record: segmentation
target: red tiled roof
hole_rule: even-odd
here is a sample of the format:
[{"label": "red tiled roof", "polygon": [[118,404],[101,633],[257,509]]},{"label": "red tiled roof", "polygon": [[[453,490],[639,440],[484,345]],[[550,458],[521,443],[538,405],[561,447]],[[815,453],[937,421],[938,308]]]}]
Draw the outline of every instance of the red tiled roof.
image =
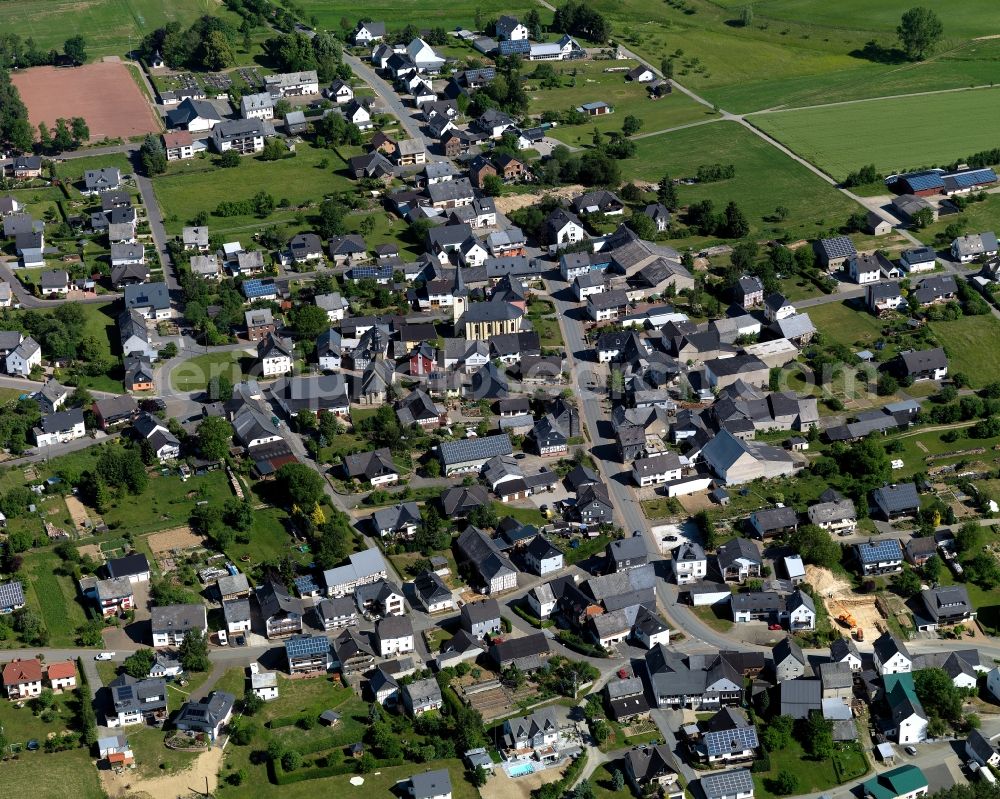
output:
[{"label": "red tiled roof", "polygon": [[25,660],[15,660],[5,666],[3,670],[3,685],[8,686],[31,682],[41,681],[42,677],[42,667],[40,661],[34,658]]},{"label": "red tiled roof", "polygon": [[71,661],[50,663],[47,668],[48,676],[49,680],[70,678],[75,676],[75,664]]}]

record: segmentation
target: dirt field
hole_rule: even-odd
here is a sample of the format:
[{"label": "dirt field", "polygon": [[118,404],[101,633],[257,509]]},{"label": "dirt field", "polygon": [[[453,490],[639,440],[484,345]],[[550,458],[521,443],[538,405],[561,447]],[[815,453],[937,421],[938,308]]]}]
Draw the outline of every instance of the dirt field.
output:
[{"label": "dirt field", "polygon": [[850,613],[863,631],[865,642],[874,641],[887,627],[881,613],[877,609],[874,596],[864,596],[853,593],[847,581],[834,575],[828,570],[809,565],[806,568],[806,580],[823,599],[832,622],[843,634],[848,635],[851,631],[836,619],[841,613]]},{"label": "dirt field", "polygon": [[518,209],[533,205],[540,201],[544,195],[554,196],[567,201],[587,190],[581,185],[573,185],[545,191],[538,194],[514,194],[496,198],[495,203],[497,210],[505,214]]},{"label": "dirt field", "polygon": [[74,496],[69,495],[65,497],[65,504],[77,530],[82,531],[87,529],[89,518],[88,512],[83,504]]},{"label": "dirt field", "polygon": [[482,799],[529,799],[530,792],[544,784],[556,781],[563,774],[564,768],[550,768],[524,776],[515,778],[508,777],[501,767],[497,767],[494,772],[494,776],[488,780],[484,786],[479,789]]},{"label": "dirt field", "polygon": [[222,762],[223,752],[221,748],[214,748],[198,756],[189,768],[179,773],[150,779],[142,779],[133,772],[128,770],[120,776],[109,770],[100,770],[101,786],[112,799],[120,797],[140,795],[144,793],[152,797],[169,797],[186,796],[198,791],[204,792],[207,778],[209,792],[214,792],[218,783],[217,775]]},{"label": "dirt field", "polygon": [[52,127],[58,118],[83,117],[88,124],[92,142],[107,138],[126,138],[162,130],[161,123],[125,65],[113,62],[100,62],[73,68],[37,67],[13,73],[11,78],[27,107],[31,124],[35,129],[41,121]]},{"label": "dirt field", "polygon": [[204,539],[200,536],[193,533],[187,525],[149,535],[148,540],[149,547],[155,556],[176,549],[185,549],[204,545]]}]

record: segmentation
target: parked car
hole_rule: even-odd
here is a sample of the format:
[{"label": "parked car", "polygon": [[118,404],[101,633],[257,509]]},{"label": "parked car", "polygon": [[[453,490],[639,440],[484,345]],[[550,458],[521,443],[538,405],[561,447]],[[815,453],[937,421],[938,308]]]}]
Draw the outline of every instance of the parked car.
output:
[{"label": "parked car", "polygon": [[113,659],[115,654],[114,652],[101,652],[96,655],[94,659],[97,661],[109,661]]},{"label": "parked car", "polygon": [[782,629],[781,625],[777,623],[773,623],[768,625],[768,629],[772,631],[777,631]]},{"label": "parked car", "polygon": [[917,756],[917,748],[911,745],[909,745],[904,747],[904,751],[908,754],[912,756]]}]

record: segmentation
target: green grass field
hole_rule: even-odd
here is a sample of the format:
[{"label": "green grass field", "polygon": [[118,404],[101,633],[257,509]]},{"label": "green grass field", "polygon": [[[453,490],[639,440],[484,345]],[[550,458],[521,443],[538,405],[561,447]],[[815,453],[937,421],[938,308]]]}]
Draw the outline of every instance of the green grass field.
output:
[{"label": "green grass field", "polygon": [[550,130],[550,136],[573,146],[591,143],[593,130],[597,128],[603,133],[620,130],[626,115],[634,115],[644,122],[640,133],[648,133],[714,117],[716,113],[679,92],[658,100],[650,100],[645,85],[626,81],[624,72],[604,72],[607,68],[635,67],[636,61],[601,61],[584,61],[570,66],[553,66],[563,83],[562,88],[552,89],[541,88],[530,78],[532,66],[527,67],[531,101],[529,112],[537,115],[550,109],[565,110],[592,101],[604,101],[615,107],[613,114],[590,119],[583,125],[567,127],[561,126]]},{"label": "green grass field", "polygon": [[185,361],[171,371],[171,384],[176,391],[197,391],[205,389],[213,378],[225,375],[235,384],[240,382],[253,364],[254,360],[242,352],[221,352],[202,355]]},{"label": "green grass field", "polygon": [[980,316],[963,317],[953,321],[932,322],[931,329],[949,356],[949,373],[961,372],[968,376],[970,385],[975,388],[979,388],[988,383],[1000,379],[1000,356],[995,347],[985,346],[985,342],[997,341],[1000,336],[1000,320],[990,314]]},{"label": "green grass field", "polygon": [[[297,214],[296,206],[317,204],[328,194],[351,189],[353,184],[342,171],[344,164],[334,151],[317,149],[304,143],[298,145],[296,156],[275,162],[266,162],[250,156],[243,158],[239,166],[227,169],[217,167],[208,159],[199,159],[171,166],[167,174],[157,177],[154,181],[155,192],[162,209],[168,233],[175,234],[202,210],[210,215],[209,222],[213,234],[235,234],[249,238],[250,233],[271,225],[292,222]],[[221,202],[247,200],[262,190],[270,192],[277,202],[287,198],[291,207],[278,209],[264,220],[254,216],[218,217],[211,214]],[[318,165],[324,158],[329,162],[323,170]]]},{"label": "green grass field", "polygon": [[152,0],[43,0],[15,0],[0,4],[0,30],[16,31],[22,39],[32,38],[41,50],[62,49],[63,42],[76,32],[86,38],[88,57],[93,58],[105,55],[124,55],[130,46],[137,47],[142,37],[168,22],[175,21],[186,27],[204,14],[224,16],[238,23],[238,19],[212,0],[173,0],[169,4]]},{"label": "green grass field", "polygon": [[[849,171],[873,162],[877,169],[885,173],[948,162],[995,145],[993,132],[1000,123],[1000,90],[977,90],[973,91],[894,99],[751,116],[752,123],[764,130],[835,178],[842,179]],[[906,136],[900,136],[900,121],[906,119]],[[962,125],[953,125],[955,119],[962,119]]]},{"label": "green grass field", "polygon": [[[682,206],[706,199],[712,200],[720,213],[728,201],[734,200],[746,214],[754,236],[761,238],[788,232],[792,238],[811,238],[833,226],[842,224],[857,207],[838,191],[737,123],[720,122],[638,140],[637,156],[621,162],[623,178],[655,182],[667,171],[674,178],[693,177],[699,164],[735,164],[736,174],[734,178],[713,183],[677,187]],[[780,204],[790,212],[785,220],[779,222],[766,220]],[[708,240],[691,241],[696,245]]]},{"label": "green grass field", "polygon": [[76,629],[86,622],[85,610],[77,600],[77,591],[70,577],[55,572],[62,562],[51,550],[30,552],[25,559],[25,571],[28,577],[27,602],[39,612],[50,635],[50,646],[74,646]]},{"label": "green grass field", "polygon": [[13,797],[31,796],[46,797],[71,795],[75,799],[101,799],[106,796],[99,784],[97,772],[86,749],[82,748],[58,753],[46,754],[40,751],[23,753],[16,759],[3,763],[3,778],[4,794]]},{"label": "green grass field", "polygon": [[[486,0],[482,2],[471,0],[459,0],[447,3],[429,4],[414,0],[373,0],[362,7],[354,3],[349,5],[345,0],[303,0],[295,6],[304,10],[306,22],[316,18],[319,30],[344,30],[344,21],[348,30],[352,32],[363,10],[365,18],[385,21],[391,31],[411,23],[421,28],[442,27],[446,30],[453,30],[457,27],[474,29],[477,9],[481,14],[483,24],[504,14],[523,15],[527,10],[536,6],[528,0],[519,0],[515,3],[506,3],[501,0]],[[545,22],[550,16],[543,9],[539,9]]]},{"label": "green grass field", "polygon": [[830,340],[851,347],[866,347],[877,339],[881,334],[881,326],[876,318],[865,312],[843,302],[831,302],[818,306],[808,308],[807,311],[817,330]]},{"label": "green grass field", "polygon": [[[615,39],[659,66],[661,58],[681,50],[674,63],[674,78],[727,110],[740,113],[780,106],[799,106],[903,93],[990,84],[995,78],[995,58],[1000,49],[995,41],[972,41],[989,29],[994,14],[987,0],[973,0],[943,16],[945,35],[934,58],[916,65],[900,60],[890,51],[897,46],[895,28],[900,17],[912,4],[903,0],[890,0],[873,8],[857,0],[833,4],[812,0],[766,0],[753,4],[754,20],[748,28],[738,23],[744,0],[688,0],[674,5],[646,0],[596,0],[592,5],[611,20]],[[866,44],[874,39],[882,53],[865,53]]]},{"label": "green grass field", "polygon": [[[768,782],[782,772],[791,774],[797,779],[798,785],[796,792],[805,793],[820,791],[830,788],[841,782],[833,758],[822,760],[808,759],[798,740],[793,740],[785,749],[769,753],[772,767],[769,771],[754,773],[753,777],[757,795],[770,798],[776,795],[767,789]],[[844,781],[864,775],[870,769],[865,755],[855,749],[845,748],[837,751],[834,757],[838,759],[845,777]]]}]

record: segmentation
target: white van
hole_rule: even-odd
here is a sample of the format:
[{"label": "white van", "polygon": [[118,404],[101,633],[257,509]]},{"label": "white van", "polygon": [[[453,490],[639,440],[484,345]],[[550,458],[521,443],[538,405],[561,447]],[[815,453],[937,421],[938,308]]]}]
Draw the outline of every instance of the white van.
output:
[{"label": "white van", "polygon": [[110,661],[115,657],[115,652],[102,652],[95,655],[94,659],[97,661]]}]

